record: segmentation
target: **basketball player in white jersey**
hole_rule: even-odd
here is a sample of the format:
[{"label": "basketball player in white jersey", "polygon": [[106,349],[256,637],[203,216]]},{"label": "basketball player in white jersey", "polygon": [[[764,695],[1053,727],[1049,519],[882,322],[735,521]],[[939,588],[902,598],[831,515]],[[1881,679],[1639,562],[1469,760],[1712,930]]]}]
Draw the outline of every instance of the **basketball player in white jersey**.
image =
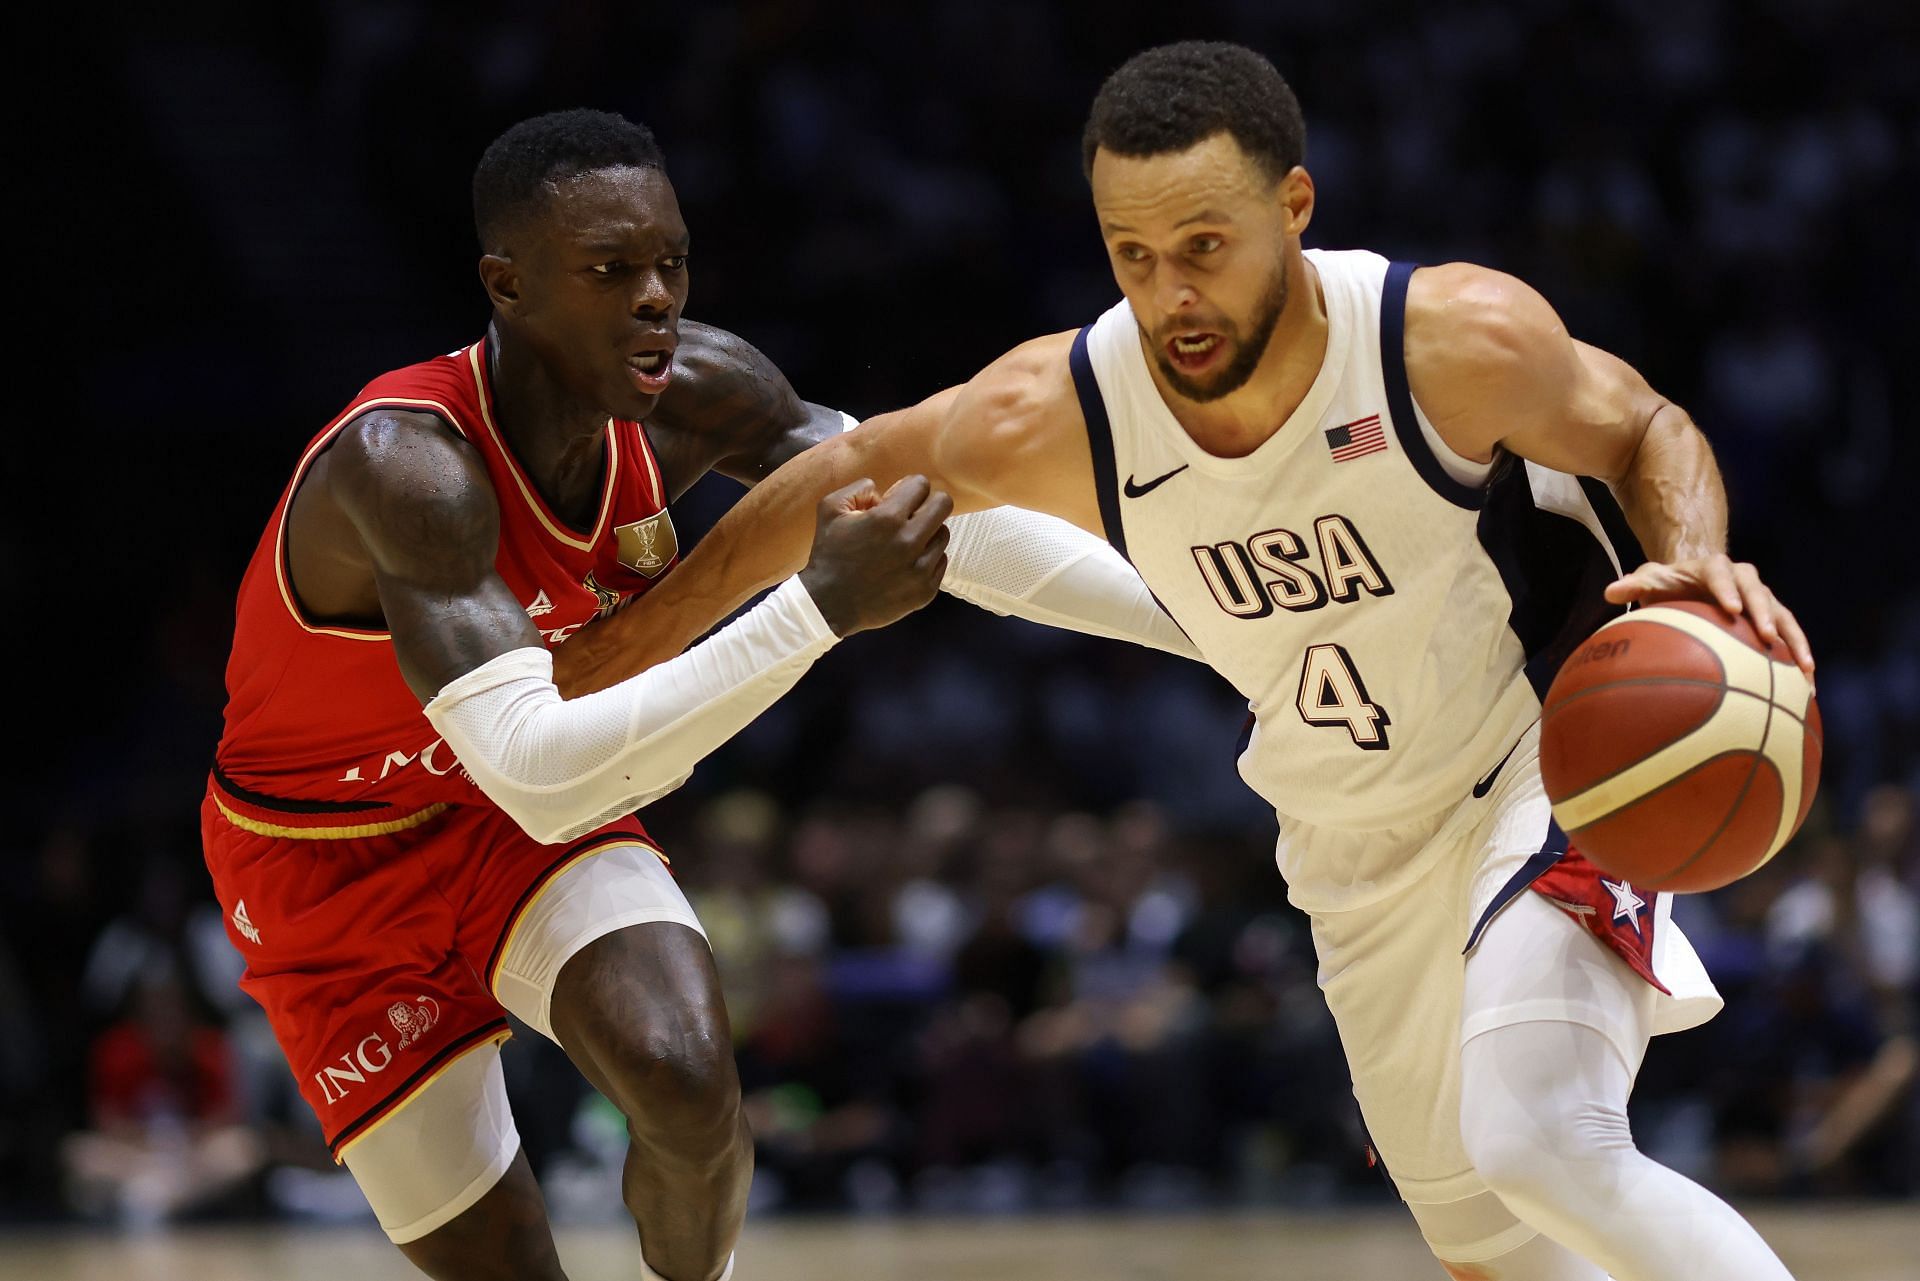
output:
[{"label": "basketball player in white jersey", "polygon": [[1301,250],[1314,203],[1298,103],[1267,60],[1237,45],[1187,43],[1144,52],[1111,76],[1093,106],[1084,152],[1100,228],[1124,299],[1085,329],[1026,342],[964,385],[807,452],[756,489],[642,608],[657,645],[684,641],[804,560],[814,500],[850,480],[924,473],[966,510],[1011,504],[1063,516],[1123,552],[1203,657],[1248,696],[1255,722],[1239,768],[1279,817],[1278,861],[1294,902],[1311,915],[1321,971],[1371,1138],[1434,1253],[1454,1278],[1523,1281],[1779,1281],[1787,1270],[1733,1208],[1635,1149],[1626,1100],[1650,1036],[1706,1020],[1721,1002],[1661,895],[1601,877],[1553,824],[1536,765],[1540,695],[1572,645],[1627,601],[1713,599],[1813,666],[1803,633],[1751,568],[1727,558],[1725,496],[1709,447],[1690,419],[1617,357],[1571,339],[1548,303],[1518,279],[1468,264],[1417,269],[1369,253]]}]

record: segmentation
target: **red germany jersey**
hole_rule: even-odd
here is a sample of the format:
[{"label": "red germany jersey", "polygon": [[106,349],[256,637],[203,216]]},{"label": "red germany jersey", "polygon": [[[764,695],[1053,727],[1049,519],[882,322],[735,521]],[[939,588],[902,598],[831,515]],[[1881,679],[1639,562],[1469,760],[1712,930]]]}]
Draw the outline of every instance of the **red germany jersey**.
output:
[{"label": "red germany jersey", "polygon": [[311,464],[344,425],[374,408],[428,411],[448,422],[481,454],[498,498],[501,517],[496,569],[551,647],[643,592],[678,561],[678,548],[660,472],[639,423],[613,419],[606,436],[605,482],[596,521],[587,533],[571,529],[551,512],[509,450],[493,417],[487,341],[385,375],[371,382],[307,447],[258,544],[239,590],[234,644],[227,671],[228,705],[215,765],[215,801],[235,825],[264,834],[369,836],[421,823],[449,805],[489,804],[424,716],[421,704],[402,678],[388,633],[322,623],[305,616],[290,586],[286,565],[286,518],[292,496]]}]

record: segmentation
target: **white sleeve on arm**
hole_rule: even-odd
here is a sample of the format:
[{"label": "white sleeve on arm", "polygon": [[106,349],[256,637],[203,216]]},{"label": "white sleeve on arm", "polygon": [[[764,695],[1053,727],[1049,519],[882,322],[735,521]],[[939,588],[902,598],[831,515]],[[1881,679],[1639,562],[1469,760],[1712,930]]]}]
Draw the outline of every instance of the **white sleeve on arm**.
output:
[{"label": "white sleeve on arm", "polygon": [[[1106,638],[1125,640],[1204,663],[1196,647],[1160,606],[1131,565],[1102,540],[1059,518],[1019,508],[1003,507],[951,518],[947,523],[950,539],[943,591],[995,613]],[[860,421],[842,411],[843,431],[856,428]]]},{"label": "white sleeve on arm", "polygon": [[1159,605],[1133,567],[1108,544],[1064,520],[1019,508],[1001,507],[949,519],[948,569],[942,586],[946,592],[996,613],[1098,636],[1129,641],[1204,662],[1192,642]]},{"label": "white sleeve on arm", "polygon": [[602,691],[563,701],[552,679],[552,653],[544,647],[527,647],[504,653],[442,687],[424,711],[480,788],[537,841],[555,844],[588,832],[679,787],[698,762],[755,718],[793,685],[838,640],[799,580],[793,577],[733,624],[679,656]]}]

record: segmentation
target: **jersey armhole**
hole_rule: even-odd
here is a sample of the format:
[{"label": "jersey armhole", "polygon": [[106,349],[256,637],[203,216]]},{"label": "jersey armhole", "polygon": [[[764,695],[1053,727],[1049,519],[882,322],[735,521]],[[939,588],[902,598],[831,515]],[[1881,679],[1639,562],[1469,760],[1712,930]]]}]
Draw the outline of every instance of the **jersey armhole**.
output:
[{"label": "jersey armhole", "polygon": [[1076,334],[1070,354],[1070,370],[1088,434],[1097,502],[1107,541],[1120,555],[1132,563],[1127,551],[1118,498],[1119,484],[1111,423],[1087,347],[1093,325],[1087,325]]},{"label": "jersey armhole", "polygon": [[[1486,476],[1491,474],[1493,464],[1478,464],[1455,455],[1419,413],[1411,397],[1404,356],[1404,325],[1408,283],[1418,264],[1399,262],[1389,264],[1382,290],[1380,310],[1380,357],[1390,416],[1401,448],[1427,485],[1451,503],[1468,510],[1478,510],[1484,505]],[[1488,468],[1479,481],[1461,479],[1442,459],[1447,456],[1468,468]]]},{"label": "jersey armhole", "polygon": [[1485,487],[1499,458],[1480,463],[1459,454],[1442,438],[1416,400],[1410,397],[1411,408],[1422,435],[1440,467],[1458,483],[1476,488]]},{"label": "jersey armhole", "polygon": [[300,604],[292,582],[288,530],[293,504],[315,461],[332,446],[342,429],[374,410],[393,410],[428,413],[448,424],[469,445],[472,439],[451,409],[439,402],[402,397],[382,397],[355,403],[336,418],[333,424],[312,442],[301,457],[286,488],[274,530],[273,564],[278,595],[292,620],[307,633],[361,641],[388,642],[392,634],[385,629],[359,628],[323,624],[309,618]]}]

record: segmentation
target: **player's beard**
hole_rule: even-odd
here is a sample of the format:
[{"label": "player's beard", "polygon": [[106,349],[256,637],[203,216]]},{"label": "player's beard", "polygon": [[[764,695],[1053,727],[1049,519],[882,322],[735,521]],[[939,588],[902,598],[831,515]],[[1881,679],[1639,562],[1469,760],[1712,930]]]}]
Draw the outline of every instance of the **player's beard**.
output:
[{"label": "player's beard", "polygon": [[1193,379],[1181,372],[1166,355],[1164,343],[1151,344],[1157,363],[1170,388],[1183,397],[1197,403],[1211,402],[1237,391],[1249,381],[1264,355],[1289,297],[1290,283],[1287,257],[1282,252],[1278,267],[1261,298],[1245,340],[1240,342],[1230,333],[1222,335],[1235,344],[1234,354],[1227,364],[1215,374],[1203,380]]}]

